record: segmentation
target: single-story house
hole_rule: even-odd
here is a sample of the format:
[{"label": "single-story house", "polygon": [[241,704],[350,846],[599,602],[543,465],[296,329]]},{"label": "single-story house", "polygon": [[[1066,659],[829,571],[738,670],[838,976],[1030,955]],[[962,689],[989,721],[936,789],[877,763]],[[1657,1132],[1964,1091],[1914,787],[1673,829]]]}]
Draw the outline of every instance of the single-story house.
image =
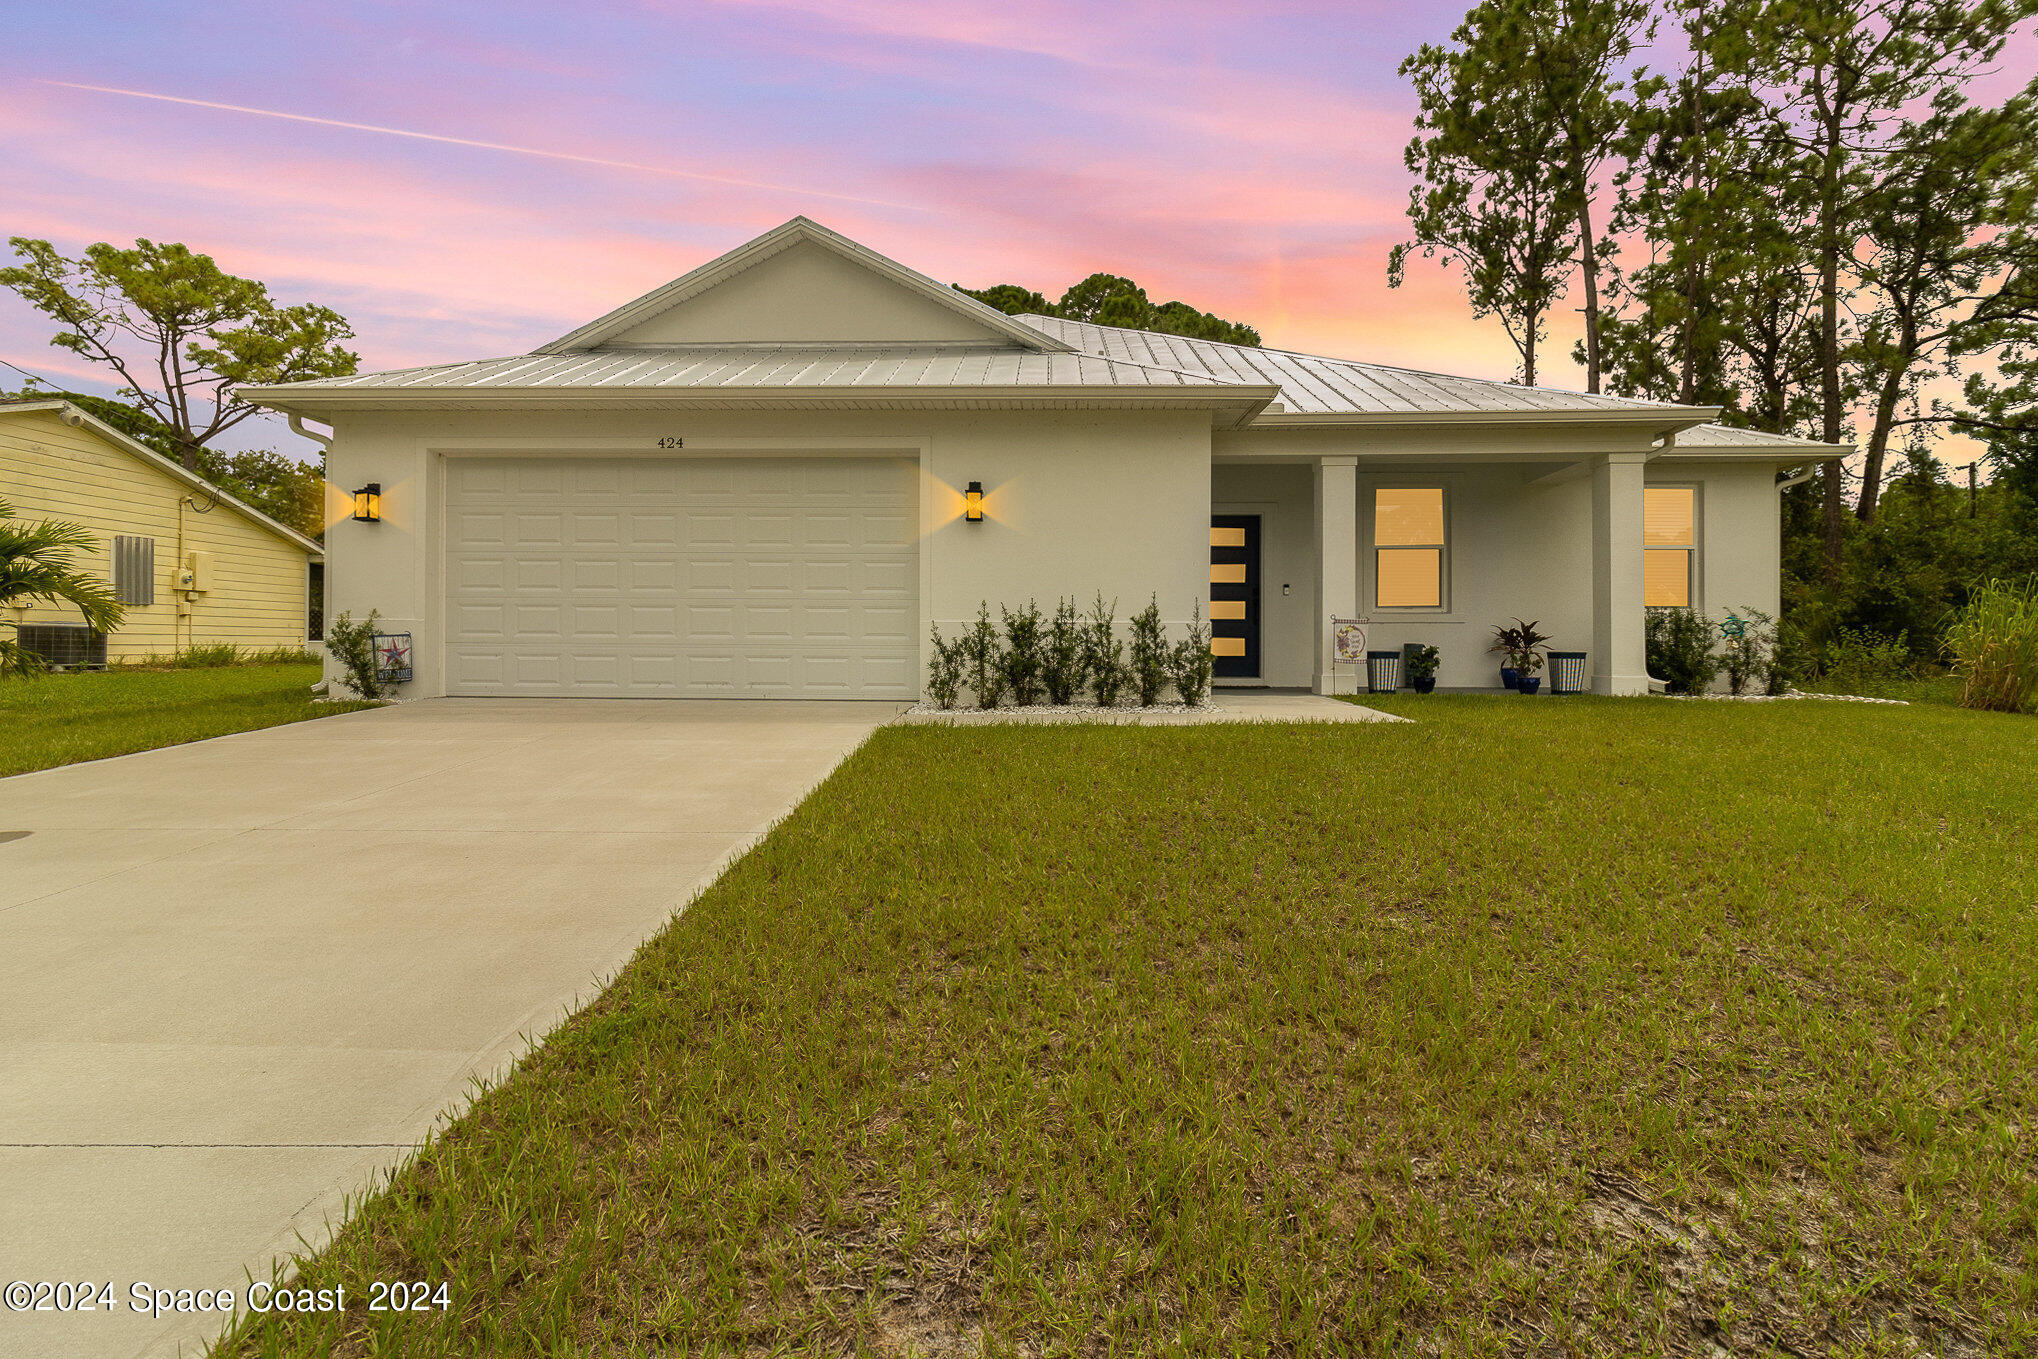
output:
[{"label": "single-story house", "polygon": [[1333,620],[1364,620],[1369,646],[1438,645],[1445,687],[1498,685],[1489,629],[1518,616],[1539,622],[1558,648],[1588,653],[1592,688],[1612,695],[1644,692],[1644,604],[1777,610],[1780,474],[1845,450],[1713,426],[1718,410],[1523,386],[1001,312],[801,217],[525,355],[266,387],[253,399],[333,426],[328,473],[341,490],[374,488],[379,512],[332,526],[330,607],[413,635],[414,695],[915,698],[921,691],[931,627],[950,633],[990,606],[1102,595],[1125,617],[1154,597],[1177,637],[1195,613],[1211,621],[1219,683],[1350,691],[1362,676],[1336,659]]},{"label": "single-story house", "polygon": [[51,398],[0,403],[0,500],[11,504],[17,519],[65,521],[81,525],[97,538],[97,566],[126,608],[122,624],[104,640],[104,655],[75,610],[45,601],[6,609],[6,620],[23,626],[21,643],[62,663],[77,663],[81,646],[91,648],[90,660],[129,661],[222,643],[257,651],[307,646],[323,551],[319,544],[241,502],[191,471],[66,400]]}]

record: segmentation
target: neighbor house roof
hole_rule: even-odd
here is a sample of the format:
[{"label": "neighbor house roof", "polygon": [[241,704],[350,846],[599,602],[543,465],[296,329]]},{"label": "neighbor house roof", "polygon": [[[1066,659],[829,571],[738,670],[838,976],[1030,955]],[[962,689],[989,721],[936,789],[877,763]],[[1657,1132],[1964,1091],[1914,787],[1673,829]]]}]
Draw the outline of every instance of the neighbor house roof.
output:
[{"label": "neighbor house roof", "polygon": [[67,423],[90,430],[108,443],[243,516],[277,536],[323,560],[321,544],[293,530],[225,492],[211,482],[68,401],[58,398],[31,398],[0,403],[0,417],[40,412],[56,414]]},{"label": "neighbor house roof", "polygon": [[1419,420],[1433,418],[1666,417],[1675,425],[1688,426],[1716,415],[1718,409],[1536,387],[1102,325],[1027,314],[1022,321],[1089,354],[1164,367],[1227,381],[1277,383],[1279,409],[1269,408],[1255,424],[1339,423],[1352,417]]}]

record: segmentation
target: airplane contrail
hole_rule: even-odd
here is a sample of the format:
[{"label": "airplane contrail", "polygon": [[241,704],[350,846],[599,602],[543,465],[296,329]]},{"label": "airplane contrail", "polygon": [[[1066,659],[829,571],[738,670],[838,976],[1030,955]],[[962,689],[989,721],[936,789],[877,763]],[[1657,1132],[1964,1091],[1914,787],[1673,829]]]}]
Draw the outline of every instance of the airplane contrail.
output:
[{"label": "airplane contrail", "polygon": [[38,78],[37,83],[62,88],[238,113],[329,127],[633,171],[737,187],[759,189],[918,212],[914,205],[761,181],[686,171],[660,166],[300,114],[122,88]]}]

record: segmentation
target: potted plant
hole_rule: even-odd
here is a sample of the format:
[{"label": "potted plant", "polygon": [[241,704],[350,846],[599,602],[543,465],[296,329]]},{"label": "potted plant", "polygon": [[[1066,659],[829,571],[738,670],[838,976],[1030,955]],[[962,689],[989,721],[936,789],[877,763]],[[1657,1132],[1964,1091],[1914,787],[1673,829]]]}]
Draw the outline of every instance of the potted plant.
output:
[{"label": "potted plant", "polygon": [[1405,657],[1405,667],[1412,688],[1419,694],[1428,694],[1434,691],[1436,683],[1435,675],[1439,664],[1439,649],[1432,645],[1420,645],[1410,648]]},{"label": "potted plant", "polygon": [[1540,678],[1535,678],[1533,686],[1523,689],[1523,679],[1542,667],[1543,659],[1539,649],[1551,639],[1538,631],[1536,622],[1524,622],[1517,617],[1513,626],[1496,627],[1489,651],[1503,655],[1501,678],[1507,688],[1533,694],[1540,687]]}]

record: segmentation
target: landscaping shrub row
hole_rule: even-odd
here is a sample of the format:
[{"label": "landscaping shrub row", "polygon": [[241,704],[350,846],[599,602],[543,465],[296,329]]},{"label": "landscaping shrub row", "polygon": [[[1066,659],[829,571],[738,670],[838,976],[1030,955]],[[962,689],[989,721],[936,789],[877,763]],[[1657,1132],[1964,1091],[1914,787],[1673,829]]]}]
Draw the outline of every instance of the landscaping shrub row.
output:
[{"label": "landscaping shrub row", "polygon": [[935,626],[926,694],[941,709],[955,709],[966,688],[979,709],[997,709],[1008,697],[1014,706],[1075,704],[1086,692],[1098,707],[1117,707],[1128,693],[1143,707],[1157,705],[1171,688],[1182,703],[1196,707],[1207,700],[1212,673],[1209,636],[1197,606],[1186,636],[1170,644],[1155,598],[1129,622],[1129,652],[1115,625],[1115,603],[1107,606],[1100,592],[1087,616],[1080,613],[1073,597],[1060,600],[1049,617],[1032,601],[1016,612],[1001,605],[1002,628],[992,618],[987,601],[981,603],[976,622],[954,638],[944,638]]}]

